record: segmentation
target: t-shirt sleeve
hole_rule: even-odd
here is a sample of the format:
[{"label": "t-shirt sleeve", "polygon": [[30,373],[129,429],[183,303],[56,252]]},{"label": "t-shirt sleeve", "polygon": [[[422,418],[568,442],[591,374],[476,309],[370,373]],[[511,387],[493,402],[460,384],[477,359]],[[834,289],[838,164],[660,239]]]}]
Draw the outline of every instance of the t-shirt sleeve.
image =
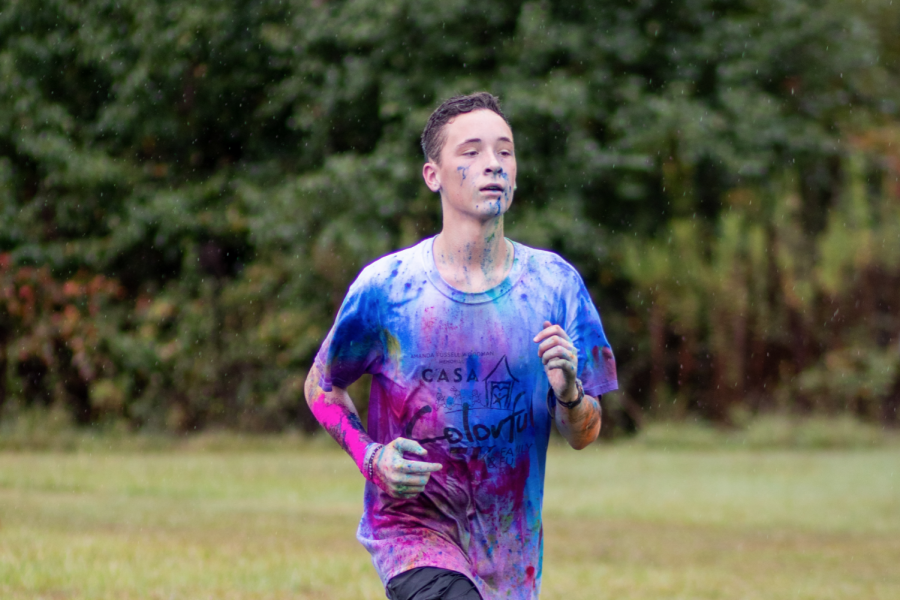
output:
[{"label": "t-shirt sleeve", "polygon": [[605,334],[599,314],[581,278],[577,273],[573,273],[576,281],[570,286],[565,303],[565,330],[578,351],[578,371],[586,394],[596,397],[618,389],[615,360],[612,349]]},{"label": "t-shirt sleeve", "polygon": [[321,374],[320,385],[324,391],[331,391],[333,386],[345,389],[365,373],[376,373],[380,368],[383,355],[383,344],[381,336],[378,302],[379,297],[378,290],[367,284],[364,271],[350,287],[339,311],[334,324],[319,350],[315,360]]}]

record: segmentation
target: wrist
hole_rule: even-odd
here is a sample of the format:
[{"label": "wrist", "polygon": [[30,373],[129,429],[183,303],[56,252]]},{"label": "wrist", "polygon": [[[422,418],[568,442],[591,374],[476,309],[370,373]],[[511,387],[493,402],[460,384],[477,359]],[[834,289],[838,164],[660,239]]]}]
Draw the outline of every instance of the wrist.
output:
[{"label": "wrist", "polygon": [[372,442],[366,447],[361,467],[362,473],[367,480],[375,483],[375,461],[377,453],[384,447],[382,443]]},{"label": "wrist", "polygon": [[559,398],[559,399],[563,405],[579,403],[584,397],[584,392],[582,384],[580,380],[576,378],[572,385],[568,389],[564,397]]},{"label": "wrist", "polygon": [[563,407],[570,410],[575,408],[581,404],[585,395],[581,381],[576,378],[574,386],[570,386],[570,390],[568,395],[568,399],[561,399],[557,397],[552,387],[549,388],[547,402],[552,414],[555,409],[555,405],[558,404]]},{"label": "wrist", "polygon": [[585,395],[581,381],[576,378],[573,386],[570,387],[570,396],[574,395],[574,398],[566,399],[558,399],[558,403],[565,408],[572,409],[581,404]]}]

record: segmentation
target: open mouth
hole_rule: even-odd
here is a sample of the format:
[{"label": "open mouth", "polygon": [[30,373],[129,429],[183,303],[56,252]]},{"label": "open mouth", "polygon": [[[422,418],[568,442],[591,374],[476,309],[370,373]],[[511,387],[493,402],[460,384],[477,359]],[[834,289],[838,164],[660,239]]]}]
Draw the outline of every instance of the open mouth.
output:
[{"label": "open mouth", "polygon": [[479,189],[483,192],[491,192],[502,193],[504,190],[503,186],[496,184],[489,184]]}]

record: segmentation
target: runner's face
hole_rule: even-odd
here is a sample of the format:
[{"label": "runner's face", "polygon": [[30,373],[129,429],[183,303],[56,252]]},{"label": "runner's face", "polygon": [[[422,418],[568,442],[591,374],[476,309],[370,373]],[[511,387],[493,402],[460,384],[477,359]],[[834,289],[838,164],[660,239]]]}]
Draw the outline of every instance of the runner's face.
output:
[{"label": "runner's face", "polygon": [[[517,169],[512,132],[504,119],[492,111],[482,109],[459,115],[447,123],[444,128],[446,139],[442,149],[440,165],[434,165],[435,182],[441,193],[446,207],[484,219],[496,218],[507,211],[513,200]],[[433,183],[429,181],[429,187],[436,191]]]}]

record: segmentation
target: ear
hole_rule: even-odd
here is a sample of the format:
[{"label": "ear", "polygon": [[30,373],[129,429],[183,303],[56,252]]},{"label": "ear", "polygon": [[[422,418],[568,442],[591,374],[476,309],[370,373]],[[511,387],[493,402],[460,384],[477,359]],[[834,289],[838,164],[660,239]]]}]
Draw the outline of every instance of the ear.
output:
[{"label": "ear", "polygon": [[439,192],[441,188],[441,183],[437,165],[434,162],[430,161],[424,164],[422,174],[427,187],[433,192]]}]

